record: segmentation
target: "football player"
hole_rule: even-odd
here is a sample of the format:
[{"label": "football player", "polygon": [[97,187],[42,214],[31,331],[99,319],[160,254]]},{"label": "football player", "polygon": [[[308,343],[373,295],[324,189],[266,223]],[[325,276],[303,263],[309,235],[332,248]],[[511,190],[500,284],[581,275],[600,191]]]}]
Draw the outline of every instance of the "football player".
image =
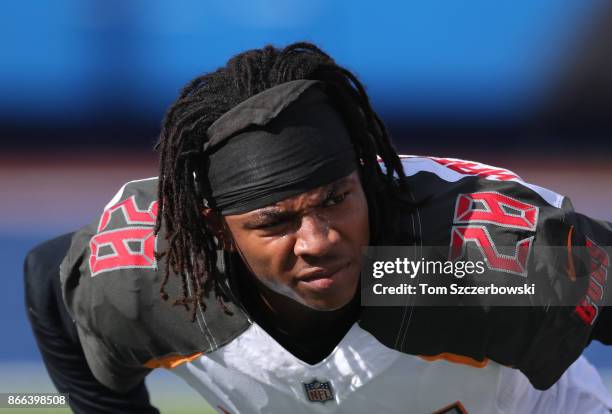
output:
[{"label": "football player", "polygon": [[[525,182],[508,170],[455,159],[398,156],[359,79],[314,45],[300,42],[281,49],[267,47],[238,54],[223,67],[190,81],[165,116],[159,144],[160,176],[126,183],[89,226],[35,248],[26,259],[26,291],[30,320],[50,375],[60,391],[68,392],[75,412],[157,412],[149,403],[143,380],[152,369],[165,367],[184,379],[221,413],[603,413],[612,408],[612,401],[594,368],[580,354],[592,338],[609,343],[604,305],[612,226],[575,213],[566,197]],[[545,302],[509,308],[483,306],[434,307],[404,306],[383,307],[361,306],[359,290],[364,245],[446,246],[461,252],[462,243],[494,244],[501,240],[529,252],[541,246],[585,247],[592,251],[597,267],[568,270],[553,262],[545,276],[557,288],[548,290]],[[562,297],[563,281],[577,277],[598,281],[603,295],[593,295],[588,286],[577,306],[546,306]],[[536,253],[513,257],[498,264],[482,250],[491,271],[513,273],[507,266],[554,260]]]}]

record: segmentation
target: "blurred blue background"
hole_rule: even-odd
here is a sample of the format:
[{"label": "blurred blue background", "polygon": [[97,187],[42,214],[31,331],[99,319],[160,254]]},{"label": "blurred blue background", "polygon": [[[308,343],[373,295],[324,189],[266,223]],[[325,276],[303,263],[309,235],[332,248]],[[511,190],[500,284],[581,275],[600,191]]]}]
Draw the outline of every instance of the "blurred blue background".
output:
[{"label": "blurred blue background", "polygon": [[[612,220],[612,168],[609,164],[612,141],[612,3],[606,0],[474,1],[356,1],[292,0],[208,1],[80,0],[30,1],[5,0],[0,3],[0,257],[4,270],[4,290],[0,308],[0,321],[8,339],[0,342],[0,373],[2,364],[29,364],[36,373],[41,364],[24,314],[21,283],[21,264],[27,249],[48,237],[74,229],[91,220],[124,181],[156,174],[154,144],[161,118],[181,87],[195,76],[223,65],[230,56],[247,49],[306,40],[316,43],[364,81],[375,108],[389,127],[397,147],[403,152],[461,157],[509,167],[527,179],[571,196],[578,209],[595,217]],[[612,351],[593,346],[588,353],[601,370],[612,369]]]},{"label": "blurred blue background", "polygon": [[[15,148],[36,144],[38,148],[72,147],[76,145],[150,147],[165,109],[171,103],[180,87],[196,75],[219,67],[233,54],[270,43],[281,46],[297,40],[312,40],[335,57],[337,61],[355,71],[366,85],[376,107],[397,137],[414,148],[447,147],[458,135],[471,138],[465,145],[488,144],[492,132],[501,137],[531,135],[531,142],[541,148],[560,143],[582,149],[585,142],[575,142],[576,133],[590,142],[610,135],[611,41],[609,0],[469,1],[434,0],[429,2],[288,0],[219,1],[183,0],[179,2],[119,0],[84,0],[28,1],[6,0],[1,3],[0,24],[2,43],[0,78],[0,121],[3,131],[3,146]],[[496,145],[520,149],[520,142],[509,139]],[[434,143],[422,143],[428,137],[436,137]],[[585,128],[593,135],[587,138],[582,135]]]}]

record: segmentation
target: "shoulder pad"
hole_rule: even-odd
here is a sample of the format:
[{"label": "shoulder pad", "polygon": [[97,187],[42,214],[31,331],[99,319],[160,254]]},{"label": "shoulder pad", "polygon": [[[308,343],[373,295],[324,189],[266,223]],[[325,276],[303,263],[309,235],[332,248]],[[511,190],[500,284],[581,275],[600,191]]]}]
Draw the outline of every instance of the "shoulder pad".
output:
[{"label": "shoulder pad", "polygon": [[[153,231],[157,214],[157,177],[129,182],[124,185],[106,206],[98,219],[75,234],[68,254],[61,265],[61,276],[64,298],[70,312],[77,323],[117,349],[124,349],[132,355],[125,356],[142,364],[171,355],[186,355],[198,352],[211,352],[233,339],[250,325],[249,319],[239,306],[234,303],[227,304],[234,316],[225,314],[213,297],[205,311],[198,309],[196,322],[192,323],[184,307],[171,305],[160,298],[160,287],[165,261],[156,259],[155,252],[163,250],[166,245],[163,228],[157,237]],[[180,296],[183,288],[179,277],[171,272],[166,291],[172,297]],[[225,269],[223,255],[219,255],[218,268]]]}]

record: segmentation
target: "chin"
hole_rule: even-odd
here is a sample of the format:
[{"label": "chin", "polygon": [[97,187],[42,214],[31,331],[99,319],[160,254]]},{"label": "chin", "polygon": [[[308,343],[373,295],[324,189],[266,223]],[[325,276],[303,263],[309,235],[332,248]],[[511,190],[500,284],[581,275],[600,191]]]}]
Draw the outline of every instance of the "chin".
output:
[{"label": "chin", "polygon": [[317,311],[328,312],[335,311],[341,309],[346,306],[352,301],[353,297],[340,300],[328,301],[320,300],[304,301],[300,301],[301,304],[309,308]]}]

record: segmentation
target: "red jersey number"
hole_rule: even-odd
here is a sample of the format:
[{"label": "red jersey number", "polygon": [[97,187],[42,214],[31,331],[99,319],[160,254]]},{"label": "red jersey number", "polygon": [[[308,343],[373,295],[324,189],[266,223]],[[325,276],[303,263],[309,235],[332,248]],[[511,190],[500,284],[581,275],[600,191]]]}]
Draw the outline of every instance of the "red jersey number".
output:
[{"label": "red jersey number", "polygon": [[[156,221],[158,206],[157,201],[152,202],[147,209],[142,210],[137,207],[135,197],[133,196],[106,209],[102,215],[98,228],[98,232],[90,241],[89,247],[91,252],[89,262],[92,277],[102,273],[118,269],[133,268],[156,268],[155,250],[156,240],[153,229]],[[111,218],[114,214],[120,214],[126,226],[107,231]]]},{"label": "red jersey number", "polygon": [[492,270],[516,274],[522,276],[527,276],[527,263],[534,236],[527,237],[516,243],[514,254],[510,255],[500,253],[485,224],[491,224],[507,228],[530,231],[535,233],[538,215],[538,207],[496,192],[479,192],[459,195],[455,207],[449,256],[450,260],[456,260],[465,255],[466,242],[474,242],[486,261],[488,267]]}]

